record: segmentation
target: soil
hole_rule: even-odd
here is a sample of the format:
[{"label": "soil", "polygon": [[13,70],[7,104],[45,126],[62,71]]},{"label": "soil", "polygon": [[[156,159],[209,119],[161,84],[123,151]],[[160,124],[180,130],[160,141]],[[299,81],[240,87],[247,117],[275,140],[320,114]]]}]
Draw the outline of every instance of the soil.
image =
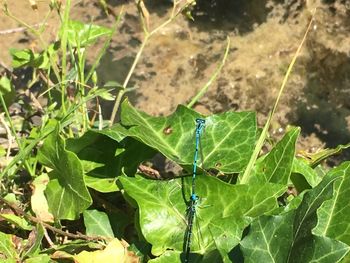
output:
[{"label": "soil", "polygon": [[[315,151],[323,147],[333,147],[338,144],[344,144],[350,141],[350,34],[350,3],[345,0],[292,0],[288,1],[272,0],[237,0],[233,1],[215,0],[198,0],[192,12],[194,22],[182,16],[152,36],[132,77],[130,85],[138,88],[135,92],[128,95],[132,103],[142,110],[154,115],[166,115],[175,110],[178,104],[186,104],[205,85],[221,62],[227,41],[228,36],[231,40],[230,51],[226,63],[219,76],[194,108],[204,114],[217,113],[230,110],[239,111],[251,110],[257,112],[259,125],[263,125],[275,100],[285,73],[300,42],[310,20],[313,10],[317,7],[316,16],[301,55],[298,59],[274,118],[271,133],[277,136],[283,134],[288,124],[301,126],[303,133],[298,145],[299,149]],[[123,82],[144,36],[139,21],[134,1],[111,0],[106,2],[115,13],[119,13],[123,5],[125,14],[120,27],[98,69],[100,84],[110,81]],[[3,33],[7,30],[19,27],[18,23],[1,14],[0,19],[0,60],[2,64],[10,69],[11,59],[7,49],[29,47],[40,50],[40,44],[29,32]],[[97,1],[73,1],[72,15],[73,19],[111,27],[114,17],[106,15]],[[9,8],[15,15],[31,25],[42,22],[49,9],[46,1],[37,2],[38,10],[32,10],[28,0],[8,1]],[[153,1],[144,1],[150,14],[150,27],[154,28],[167,19],[171,11],[171,0]],[[46,22],[48,26],[43,38],[48,41],[54,40],[58,22],[58,16],[52,13]],[[108,118],[112,105],[106,104],[104,108],[104,117]],[[91,63],[96,53],[93,49],[89,58]]]}]

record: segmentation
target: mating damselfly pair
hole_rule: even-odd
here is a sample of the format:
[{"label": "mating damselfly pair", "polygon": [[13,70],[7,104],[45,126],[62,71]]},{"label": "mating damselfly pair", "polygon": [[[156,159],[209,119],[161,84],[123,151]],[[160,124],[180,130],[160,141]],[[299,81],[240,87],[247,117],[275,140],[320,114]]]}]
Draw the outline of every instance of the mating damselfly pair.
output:
[{"label": "mating damselfly pair", "polygon": [[189,203],[187,210],[187,226],[185,240],[184,248],[185,254],[185,262],[189,262],[189,258],[191,249],[191,242],[193,225],[195,217],[197,203],[199,198],[196,193],[196,181],[197,169],[198,155],[200,148],[200,142],[201,136],[205,126],[205,120],[200,118],[196,118],[195,141],[195,150],[193,163],[192,180],[192,185],[190,198]]}]

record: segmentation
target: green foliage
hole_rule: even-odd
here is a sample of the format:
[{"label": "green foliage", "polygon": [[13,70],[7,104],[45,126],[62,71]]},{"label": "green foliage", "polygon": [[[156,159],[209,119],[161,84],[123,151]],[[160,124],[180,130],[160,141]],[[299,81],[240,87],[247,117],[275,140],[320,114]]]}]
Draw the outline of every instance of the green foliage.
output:
[{"label": "green foliage", "polygon": [[[258,156],[268,131],[271,115],[259,139],[255,112],[227,112],[205,116],[181,104],[170,116],[154,117],[136,109],[126,100],[122,101],[122,96],[133,88],[127,87],[132,73],[149,38],[193,3],[193,1],[180,1],[171,18],[152,31],[149,27],[149,15],[143,1],[136,2],[142,16],[145,39],[123,84],[111,83],[99,86],[98,76],[95,70],[117,27],[120,17],[111,28],[71,20],[69,16],[71,0],[67,0],[64,13],[56,2],[53,6],[62,20],[56,43],[45,43],[41,37],[42,30],[28,29],[42,41],[42,50],[38,52],[32,49],[10,50],[13,60],[13,68],[32,69],[32,78],[27,84],[28,91],[35,85],[42,88],[41,93],[48,102],[40,109],[41,123],[34,127],[27,123],[22,124],[24,130],[20,130],[13,124],[8,108],[16,95],[12,77],[2,76],[0,80],[0,92],[1,104],[18,147],[18,152],[2,171],[0,186],[0,258],[1,262],[49,262],[58,261],[93,262],[134,262],[139,259],[143,262],[184,262],[184,242],[188,228],[187,216],[192,184],[192,170],[195,141],[195,118],[206,118],[206,127],[201,137],[196,184],[197,203],[192,236],[190,262],[338,262],[347,257],[350,247],[350,211],[348,201],[350,182],[350,162],[345,162],[329,171],[322,165],[322,161],[350,146],[343,145],[314,154],[296,154],[296,144],[301,129],[292,126],[279,141],[270,145],[271,150]],[[106,127],[99,104],[101,100],[115,100],[111,121],[120,109],[120,122]],[[90,70],[86,70],[86,51],[101,39],[106,40]],[[163,161],[174,167],[171,176],[156,167]],[[20,18],[14,18],[5,5],[4,13],[21,24]],[[39,113],[28,105],[28,115]],[[0,149],[0,157],[7,155],[5,149]],[[18,136],[19,132],[28,134],[28,137]],[[224,60],[229,49],[228,43]]]},{"label": "green foliage", "polygon": [[[15,98],[16,94],[15,90],[12,84],[10,79],[5,76],[2,76],[0,79],[0,95],[3,96],[4,102],[7,105],[11,105],[13,102]],[[2,105],[0,105],[0,109],[2,109]]]},{"label": "green foliage", "polygon": [[255,167],[248,183],[262,183],[267,182],[283,184],[287,184],[291,173],[295,151],[295,146],[300,130],[299,128],[293,128],[288,132],[286,133],[282,140],[278,142],[272,150],[266,155],[257,160]]},{"label": "green foliage", "polygon": [[72,20],[69,20],[67,27],[63,28],[67,34],[68,41],[72,46],[73,47],[78,47],[82,48],[95,43],[100,37],[105,36],[111,34],[112,30],[108,28],[92,24],[85,24],[81,22]]},{"label": "green foliage", "polygon": [[330,171],[328,176],[338,180],[334,183],[333,189],[334,193],[332,198],[324,202],[318,211],[318,222],[316,226],[313,230],[313,233],[320,236],[326,236],[343,242],[350,246],[350,230],[346,227],[350,219],[350,213],[347,211],[349,206],[348,201],[348,195],[350,188],[350,162],[345,162],[340,166]]},{"label": "green foliage", "polygon": [[339,180],[339,176],[334,176],[337,170],[333,170],[323,179],[321,183],[304,195],[303,200],[297,209],[275,216],[263,216],[252,223],[252,227],[248,235],[242,240],[241,245],[244,256],[247,262],[255,262],[259,260],[267,262],[337,262],[344,257],[349,250],[349,247],[336,239],[332,239],[326,236],[314,235],[312,232],[318,220],[317,211],[324,202],[332,197],[333,193],[333,184]]},{"label": "green foliage", "polygon": [[46,194],[50,210],[56,219],[75,219],[79,217],[79,214],[89,207],[92,202],[90,195],[85,185],[83,169],[81,162],[75,154],[65,149],[65,143],[59,134],[60,128],[58,124],[55,131],[47,137],[44,144],[38,153],[38,161],[52,169],[52,170],[49,174],[50,180],[46,189]]},{"label": "green foliage", "polygon": [[[207,169],[216,169],[221,172],[232,173],[242,171],[247,163],[253,150],[256,136],[256,123],[255,114],[251,112],[227,112],[222,114],[210,116],[206,118],[206,123],[205,132],[202,137],[201,146],[203,159],[201,161],[201,167]],[[131,105],[125,100],[121,107],[122,111],[121,116],[121,125],[128,128],[119,131],[126,136],[131,136],[156,149],[170,159],[182,165],[191,165],[193,160],[193,153],[187,150],[194,144],[193,135],[193,124],[196,118],[202,117],[201,115],[192,110],[180,105],[175,112],[175,113],[167,117],[152,117],[141,112],[130,106]]]},{"label": "green foliage", "polygon": [[[196,186],[197,192],[201,199],[196,215],[198,224],[194,228],[193,251],[203,254],[208,253],[213,250],[225,250],[228,242],[233,247],[239,242],[241,233],[251,219],[261,214],[267,213],[277,207],[276,198],[284,192],[284,186],[271,184],[259,185],[230,185],[214,177],[199,174]],[[189,177],[162,182],[150,180],[137,176],[136,178],[124,177],[120,178],[123,188],[128,196],[136,200],[139,208],[139,221],[143,235],[152,245],[152,253],[159,256],[167,249],[172,249],[181,252],[183,245],[183,237],[187,226],[185,217],[186,211],[186,203],[190,195],[191,178]],[[222,219],[229,218],[230,222],[223,227]],[[213,236],[212,231],[221,233],[217,236]],[[225,238],[225,242],[218,241]]]},{"label": "green foliage", "polygon": [[57,52],[58,48],[57,42],[53,44],[49,45],[49,47],[44,51],[39,54],[38,53],[34,53],[31,49],[24,49],[20,50],[14,49],[10,49],[10,53],[12,57],[12,65],[14,68],[18,68],[26,66],[29,66],[40,69],[49,69],[50,63],[50,56],[52,56]]},{"label": "green foliage", "polygon": [[15,246],[12,241],[12,237],[11,235],[0,232],[0,254],[3,261],[4,262],[8,263],[12,262],[16,262],[18,257],[15,248]]},{"label": "green foliage", "polygon": [[109,237],[113,238],[114,236],[108,217],[106,213],[95,210],[85,210],[83,213],[84,218],[84,222],[86,229],[86,234],[90,236],[102,236]]}]

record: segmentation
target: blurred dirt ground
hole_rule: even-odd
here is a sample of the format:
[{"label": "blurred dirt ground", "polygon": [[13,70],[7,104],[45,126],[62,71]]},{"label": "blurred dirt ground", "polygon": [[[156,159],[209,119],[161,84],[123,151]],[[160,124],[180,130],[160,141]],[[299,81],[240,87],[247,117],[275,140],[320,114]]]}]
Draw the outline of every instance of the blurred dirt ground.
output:
[{"label": "blurred dirt ground", "polygon": [[[147,45],[129,85],[137,87],[137,91],[130,95],[130,100],[139,108],[153,115],[165,115],[173,112],[178,104],[186,104],[208,81],[223,57],[227,35],[231,40],[230,52],[225,66],[217,79],[203,98],[196,104],[195,109],[205,114],[234,110],[238,111],[249,110],[257,111],[259,125],[264,123],[275,99],[287,68],[302,38],[313,11],[317,7],[316,17],[306,44],[289,80],[287,88],[273,122],[271,133],[276,135],[283,134],[287,124],[302,125],[303,136],[300,140],[299,147],[313,152],[321,147],[347,143],[350,139],[350,34],[350,6],[349,1],[336,0],[332,1],[310,0],[279,1],[275,0],[227,1],[222,0],[210,1],[198,0],[197,5],[192,13],[195,21],[191,21],[182,16],[152,37]],[[119,13],[123,4],[125,12],[121,25],[98,69],[101,84],[113,80],[122,83],[143,38],[143,34],[137,14],[134,1],[106,1],[115,13]],[[12,67],[8,48],[32,48],[39,51],[42,47],[41,43],[30,33],[25,31],[13,32],[22,26],[2,13],[0,17],[0,60],[3,66]],[[49,42],[55,39],[59,18],[53,12],[44,20],[49,11],[49,1],[37,1],[37,9],[33,10],[28,0],[7,1],[9,9],[14,15],[30,25],[47,24],[43,39]],[[111,26],[114,18],[106,15],[97,1],[72,1],[72,19],[88,22],[92,21],[100,25]],[[171,9],[170,1],[144,1],[151,16],[151,28],[165,21]],[[111,104],[105,104],[104,117],[108,119]],[[92,49],[89,60],[93,61],[96,49]]]}]

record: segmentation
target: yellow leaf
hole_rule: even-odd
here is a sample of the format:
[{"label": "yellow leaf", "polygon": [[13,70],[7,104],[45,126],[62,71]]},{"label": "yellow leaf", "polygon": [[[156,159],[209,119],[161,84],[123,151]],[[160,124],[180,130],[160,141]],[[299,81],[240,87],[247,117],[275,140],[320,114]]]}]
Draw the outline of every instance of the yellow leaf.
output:
[{"label": "yellow leaf", "polygon": [[83,251],[74,257],[75,263],[107,263],[111,262],[116,263],[114,262],[123,263],[134,262],[138,262],[138,258],[132,253],[127,250],[127,246],[117,239],[113,239],[107,246],[104,250],[100,250],[91,252]]},{"label": "yellow leaf", "polygon": [[44,191],[49,181],[49,178],[47,174],[42,174],[33,181],[32,185],[33,193],[31,199],[31,206],[34,213],[36,214],[37,218],[38,218],[44,222],[52,222],[54,221],[54,217],[48,210],[48,205],[46,197],[45,198]]},{"label": "yellow leaf", "polygon": [[38,9],[37,5],[36,0],[29,0],[29,2],[33,10],[37,10]]}]

